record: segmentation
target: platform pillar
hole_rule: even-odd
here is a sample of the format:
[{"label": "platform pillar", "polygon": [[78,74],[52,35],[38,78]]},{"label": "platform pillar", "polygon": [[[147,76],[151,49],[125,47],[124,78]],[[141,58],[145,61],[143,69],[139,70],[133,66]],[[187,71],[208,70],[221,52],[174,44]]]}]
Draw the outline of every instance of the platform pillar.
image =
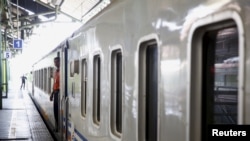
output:
[{"label": "platform pillar", "polygon": [[[2,109],[2,85],[3,87],[2,82],[2,59],[0,62],[0,109]],[[1,23],[0,25],[0,60],[2,57],[2,52],[1,54],[2,50],[2,34]],[[0,6],[0,8],[0,20],[1,22],[1,18],[2,10]]]}]

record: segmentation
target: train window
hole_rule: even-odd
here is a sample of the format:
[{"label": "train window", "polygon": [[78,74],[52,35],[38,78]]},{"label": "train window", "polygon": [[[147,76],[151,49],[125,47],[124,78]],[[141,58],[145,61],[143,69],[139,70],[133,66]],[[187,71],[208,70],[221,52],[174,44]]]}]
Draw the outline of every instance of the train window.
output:
[{"label": "train window", "polygon": [[43,70],[39,69],[39,87],[41,90],[42,86],[42,71]]},{"label": "train window", "polygon": [[34,86],[36,86],[36,72],[37,71],[33,70],[33,78],[32,79],[34,83]]},{"label": "train window", "polygon": [[86,116],[87,106],[87,63],[86,59],[83,59],[81,62],[81,68],[82,66],[81,71],[81,113],[84,118]]},{"label": "train window", "polygon": [[74,65],[73,61],[70,61],[70,77],[73,77],[74,75]]},{"label": "train window", "polygon": [[40,76],[41,70],[39,68],[38,73],[38,80],[37,78],[38,82],[38,88],[40,88],[40,80],[41,82]]},{"label": "train window", "polygon": [[41,69],[41,90],[44,90],[44,69]]},{"label": "train window", "polygon": [[75,73],[78,74],[79,74],[79,60],[74,60],[70,62],[70,77],[73,77]]},{"label": "train window", "polygon": [[100,84],[101,72],[101,62],[100,55],[96,55],[94,56],[93,69],[93,111],[94,109],[93,114],[94,123],[98,125],[99,125],[100,121],[100,105],[101,107],[100,101],[101,103],[100,99],[101,95],[100,97],[100,86],[101,82]]},{"label": "train window", "polygon": [[35,87],[36,85],[36,71],[33,71],[33,79],[32,77],[34,84]]},{"label": "train window", "polygon": [[35,75],[36,79],[35,77],[36,86],[38,86],[38,70],[36,70],[36,77]]},{"label": "train window", "polygon": [[141,110],[138,111],[139,117],[138,116],[139,122],[138,120],[139,126],[139,140],[154,141],[158,140],[157,139],[157,132],[158,126],[157,128],[158,119],[157,121],[158,101],[158,52],[156,40],[152,40],[145,42],[141,43],[139,53],[139,104],[139,108],[137,108]]},{"label": "train window", "polygon": [[52,87],[53,83],[52,84],[53,78],[53,67],[49,67],[48,70],[48,92],[50,95],[52,91]]},{"label": "train window", "polygon": [[192,43],[192,47],[190,52],[191,66],[190,73],[191,71],[190,81],[191,79],[190,96],[190,116],[191,127],[190,131],[191,135],[191,140],[196,140],[198,134],[200,133],[202,140],[206,140],[207,136],[210,132],[207,126],[215,125],[238,124],[239,111],[238,110],[239,107],[238,98],[240,92],[239,88],[239,84],[240,80],[239,73],[240,56],[239,51],[239,32],[237,27],[233,21],[229,20],[218,24],[214,24],[211,26],[205,26],[200,28],[195,31],[193,36]]},{"label": "train window", "polygon": [[47,68],[44,68],[44,91],[47,92],[48,92],[48,79]]},{"label": "train window", "polygon": [[79,60],[74,60],[74,73],[79,74]]},{"label": "train window", "polygon": [[40,83],[40,79],[39,78],[40,74],[40,70],[37,70],[37,86],[39,89],[40,85],[39,87]]},{"label": "train window", "polygon": [[49,68],[50,74],[50,78],[53,78],[54,74],[53,73],[53,69],[54,71],[53,67],[51,67]]},{"label": "train window", "polygon": [[36,75],[36,86],[39,87],[39,70],[35,71],[37,72]]},{"label": "train window", "polygon": [[202,77],[203,81],[202,86],[202,108],[204,112],[202,114],[203,124],[204,122],[203,128],[206,128],[206,125],[213,124],[237,124],[238,108],[238,60],[239,56],[238,41],[238,35],[237,28],[233,27],[224,29],[212,31],[205,33],[203,41],[204,47],[202,54]]},{"label": "train window", "polygon": [[38,78],[37,81],[37,85],[39,89],[40,87],[40,68],[38,71],[37,78]]},{"label": "train window", "polygon": [[111,55],[111,95],[111,129],[112,133],[118,137],[121,137],[122,129],[122,54],[120,49],[118,50],[114,50]]}]

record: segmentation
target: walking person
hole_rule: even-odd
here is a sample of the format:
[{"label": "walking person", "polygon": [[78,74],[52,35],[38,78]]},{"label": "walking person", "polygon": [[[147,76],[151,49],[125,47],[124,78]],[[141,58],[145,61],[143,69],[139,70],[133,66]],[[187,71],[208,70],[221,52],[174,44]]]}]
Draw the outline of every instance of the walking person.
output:
[{"label": "walking person", "polygon": [[20,89],[23,89],[21,88],[25,89],[25,82],[27,78],[27,77],[23,75],[22,77],[21,75],[21,85]]},{"label": "walking person", "polygon": [[54,64],[56,67],[56,69],[54,73],[54,79],[53,88],[52,92],[50,96],[50,101],[51,101],[55,102],[53,104],[55,123],[55,127],[54,131],[57,132],[58,132],[58,125],[59,117],[58,119],[59,113],[59,104],[58,106],[59,102],[60,82],[60,57],[55,57],[54,60]]}]

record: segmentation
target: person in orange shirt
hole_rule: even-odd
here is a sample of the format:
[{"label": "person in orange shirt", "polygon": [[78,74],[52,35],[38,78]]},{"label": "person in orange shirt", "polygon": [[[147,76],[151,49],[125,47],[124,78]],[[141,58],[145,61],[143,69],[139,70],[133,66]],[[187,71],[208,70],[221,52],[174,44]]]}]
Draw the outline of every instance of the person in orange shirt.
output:
[{"label": "person in orange shirt", "polygon": [[55,57],[54,60],[54,64],[56,67],[56,71],[54,73],[54,79],[53,90],[50,96],[50,101],[53,101],[54,98],[54,105],[53,103],[54,108],[54,112],[55,124],[55,132],[59,131],[58,130],[58,122],[59,108],[58,110],[59,106],[59,100],[60,84],[60,57]]}]

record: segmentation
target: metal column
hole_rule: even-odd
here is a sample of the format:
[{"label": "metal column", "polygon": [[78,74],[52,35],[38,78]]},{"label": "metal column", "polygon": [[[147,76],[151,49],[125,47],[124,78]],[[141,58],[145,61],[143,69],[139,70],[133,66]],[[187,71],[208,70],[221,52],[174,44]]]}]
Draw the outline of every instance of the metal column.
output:
[{"label": "metal column", "polygon": [[[2,59],[0,62],[0,109],[2,109]],[[1,23],[0,25],[0,58],[2,58],[2,53],[1,55],[2,49],[2,34]],[[1,20],[2,9],[0,6],[0,22]]]}]

